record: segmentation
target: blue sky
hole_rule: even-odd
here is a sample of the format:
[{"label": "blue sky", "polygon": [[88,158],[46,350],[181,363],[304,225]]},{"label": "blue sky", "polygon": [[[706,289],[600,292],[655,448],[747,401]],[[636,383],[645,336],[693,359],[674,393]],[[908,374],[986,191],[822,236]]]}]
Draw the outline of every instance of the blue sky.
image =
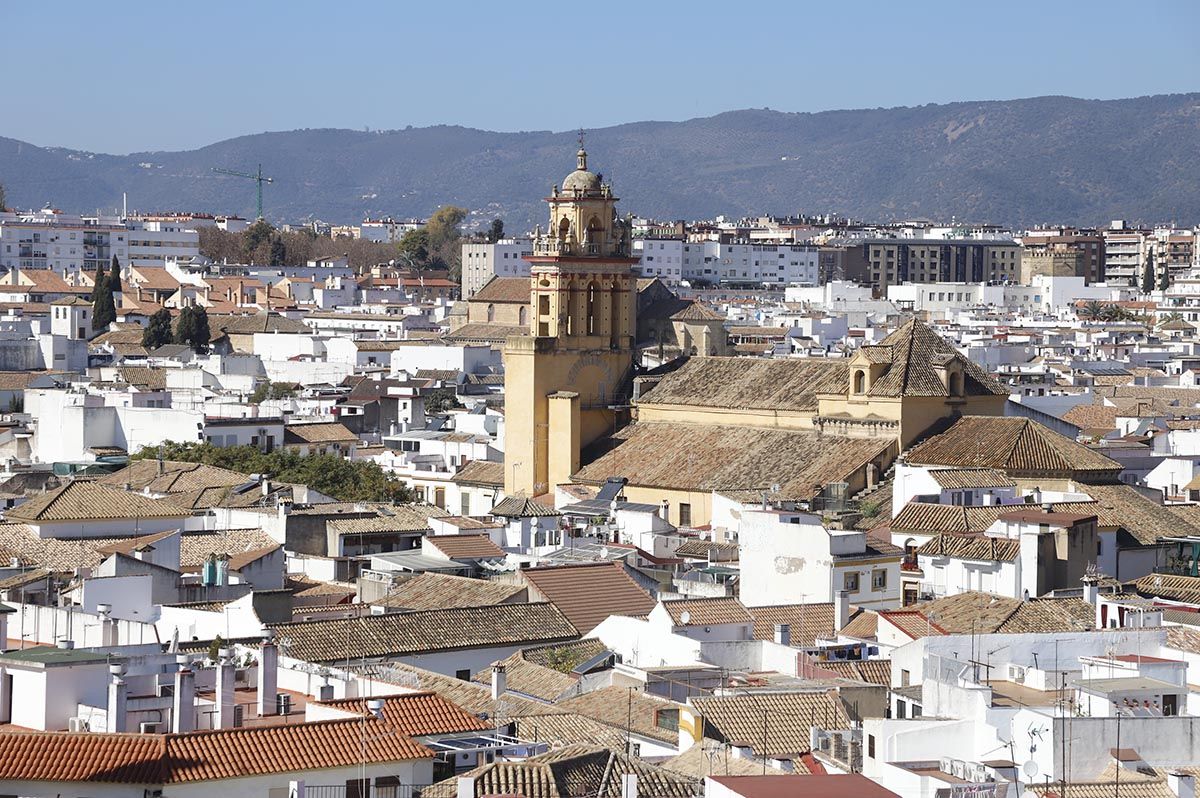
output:
[{"label": "blue sky", "polygon": [[446,123],[500,130],[593,128],[646,119],[679,120],[748,107],[795,111],[909,105],[1058,94],[1100,99],[1200,90],[1200,3],[1194,0],[1055,2],[898,1],[862,2],[498,2],[277,2],[211,0],[201,3],[125,1],[105,6],[68,0],[52,5],[3,0],[0,27],[9,27],[0,55],[8,73],[0,100],[0,135],[37,143],[114,153],[191,148],[242,134],[309,127],[388,128]]}]

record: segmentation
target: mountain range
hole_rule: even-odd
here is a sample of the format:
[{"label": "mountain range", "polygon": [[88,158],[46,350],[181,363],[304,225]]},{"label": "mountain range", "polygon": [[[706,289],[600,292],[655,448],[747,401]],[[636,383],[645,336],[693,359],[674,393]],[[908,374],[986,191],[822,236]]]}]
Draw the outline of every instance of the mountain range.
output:
[{"label": "mountain range", "polygon": [[[636,122],[587,132],[590,167],[612,181],[623,212],[665,219],[690,219],[765,214],[834,213],[868,220],[937,219],[1027,226],[1040,223],[1105,224],[1111,219],[1188,224],[1200,223],[1200,93],[1101,101],[1056,97],[810,113],[744,110],[678,122]],[[577,133],[540,131],[503,133],[453,125],[371,132],[336,129],[309,129],[241,136],[194,150],[113,155],[44,147],[0,136],[0,178],[11,206],[52,206],[75,212],[118,209],[126,192],[130,209],[202,211],[254,215],[254,182],[213,173],[213,166],[253,172],[259,163],[274,182],[265,187],[265,214],[271,221],[321,220],[354,224],[366,216],[423,217],[443,203],[470,208],[474,224],[503,217],[511,231],[529,229],[546,215],[541,200],[574,166]]]}]

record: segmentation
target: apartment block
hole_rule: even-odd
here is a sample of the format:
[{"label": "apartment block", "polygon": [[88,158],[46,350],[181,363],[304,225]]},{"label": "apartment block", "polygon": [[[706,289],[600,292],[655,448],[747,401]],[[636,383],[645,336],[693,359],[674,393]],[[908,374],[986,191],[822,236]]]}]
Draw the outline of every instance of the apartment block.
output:
[{"label": "apartment block", "polygon": [[532,242],[528,239],[503,239],[495,243],[477,242],[467,242],[462,244],[462,297],[471,298],[494,277],[528,277],[530,273],[530,262],[526,259],[532,252]]}]

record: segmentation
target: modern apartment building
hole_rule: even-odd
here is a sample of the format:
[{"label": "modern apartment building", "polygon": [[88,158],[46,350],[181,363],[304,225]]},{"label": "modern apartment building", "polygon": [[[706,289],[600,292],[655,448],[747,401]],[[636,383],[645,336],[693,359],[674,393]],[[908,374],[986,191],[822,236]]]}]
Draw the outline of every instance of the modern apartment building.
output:
[{"label": "modern apartment building", "polygon": [[656,277],[668,284],[677,284],[681,282],[733,286],[741,285],[760,286],[817,285],[820,275],[818,247],[810,245],[766,244],[744,242],[690,241],[679,239],[647,239],[633,240],[633,254],[641,259],[637,272],[644,277]]},{"label": "modern apartment building", "polygon": [[468,300],[495,276],[508,277],[528,277],[530,273],[530,262],[526,259],[532,252],[532,241],[528,239],[502,239],[494,243],[478,242],[466,242],[462,244],[462,297]]},{"label": "modern apartment building", "polygon": [[1020,276],[1021,247],[1015,241],[1004,239],[909,239],[876,238],[862,242],[868,271],[868,280],[878,293],[885,293],[888,286],[906,282],[917,283],[946,282],[1016,282]]},{"label": "modern apartment building", "polygon": [[87,217],[45,210],[34,213],[0,212],[0,269],[49,269],[63,275],[95,270],[102,265],[107,268],[114,254],[123,266],[163,266],[169,260],[185,261],[199,255],[199,237],[196,230],[179,221],[130,219],[102,216]]},{"label": "modern apartment building", "polygon": [[1085,278],[1088,283],[1102,282],[1106,279],[1105,270],[1105,237],[1096,229],[1085,229],[1059,226],[1032,229],[1022,234],[1020,239],[1023,247],[1023,262],[1026,255],[1039,255],[1049,250],[1075,250],[1080,254],[1082,261],[1076,274]]},{"label": "modern apartment building", "polygon": [[417,219],[403,220],[395,220],[390,217],[376,220],[365,219],[359,227],[359,237],[365,240],[381,243],[397,243],[409,231],[420,229],[425,226],[425,222]]}]

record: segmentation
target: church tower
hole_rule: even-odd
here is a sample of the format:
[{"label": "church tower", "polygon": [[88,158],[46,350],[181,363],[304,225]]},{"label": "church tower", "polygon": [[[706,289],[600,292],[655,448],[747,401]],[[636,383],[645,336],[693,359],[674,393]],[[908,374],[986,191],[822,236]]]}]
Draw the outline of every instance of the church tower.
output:
[{"label": "church tower", "polygon": [[614,429],[617,411],[614,406],[627,398],[619,395],[631,374],[636,323],[636,282],[630,268],[639,261],[629,256],[630,226],[617,218],[612,188],[587,168],[587,154],[580,141],[576,167],[546,199],[551,216],[546,234],[537,228],[531,258],[529,334],[507,338],[505,349],[505,494],[537,495],[551,490],[579,469],[580,449]]}]

